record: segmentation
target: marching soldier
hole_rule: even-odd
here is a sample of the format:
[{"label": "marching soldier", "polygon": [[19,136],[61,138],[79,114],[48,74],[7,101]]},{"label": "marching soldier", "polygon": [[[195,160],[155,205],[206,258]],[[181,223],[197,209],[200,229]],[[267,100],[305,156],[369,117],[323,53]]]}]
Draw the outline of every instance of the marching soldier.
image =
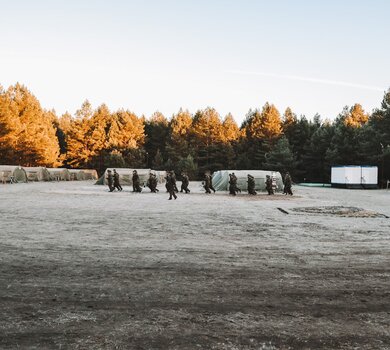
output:
[{"label": "marching soldier", "polygon": [[284,191],[283,191],[285,195],[290,194],[288,195],[293,195],[292,190],[292,180],[290,175],[289,172],[286,172],[285,178],[284,181]]},{"label": "marching soldier", "polygon": [[181,189],[180,192],[186,191],[184,192],[186,193],[190,193],[190,190],[188,189],[189,183],[189,178],[187,174],[183,172],[182,173],[181,175],[182,179]]},{"label": "marching soldier", "polygon": [[249,174],[248,175],[248,182],[247,180],[248,186],[248,194],[252,195],[256,195],[258,193],[255,190],[255,180],[253,176]]},{"label": "marching soldier", "polygon": [[232,177],[235,185],[234,188],[235,186],[234,190],[235,188],[236,193],[239,192],[241,193],[241,189],[238,187],[237,182],[238,180],[236,175],[234,174],[236,173],[232,173]]},{"label": "marching soldier", "polygon": [[209,190],[213,190],[214,194],[216,191],[212,185],[212,178],[210,174],[209,173],[205,173],[204,188],[207,191],[205,192],[209,194],[212,192]]},{"label": "marching soldier", "polygon": [[175,180],[173,171],[169,172],[168,171],[166,178],[166,187],[169,193],[169,201],[170,199],[171,201],[173,196],[176,201],[177,197],[177,196],[175,192]]},{"label": "marching soldier", "polygon": [[239,192],[241,193],[241,189],[237,186],[237,178],[235,174],[233,173],[231,174],[229,174],[229,194],[236,195],[238,191]]},{"label": "marching soldier", "polygon": [[157,189],[157,178],[155,174],[151,173],[150,172],[149,179],[147,181],[147,187],[149,187],[152,193],[156,193],[160,190]]},{"label": "marching soldier", "polygon": [[133,181],[133,192],[141,192],[142,190],[140,186],[140,181],[139,176],[137,172],[137,170],[133,170],[132,183]]},{"label": "marching soldier", "polygon": [[266,175],[266,188],[268,192],[268,195],[273,195],[274,193],[273,187],[272,184],[272,180],[270,176],[271,175]]},{"label": "marching soldier", "polygon": [[176,184],[176,176],[174,170],[171,170],[172,182],[173,182],[174,190],[177,194],[179,191]]},{"label": "marching soldier", "polygon": [[114,189],[115,187],[118,191],[122,191],[122,188],[120,184],[119,175],[116,170],[115,168],[114,170],[113,179],[114,185]]},{"label": "marching soldier", "polygon": [[229,194],[234,195],[235,197],[236,193],[236,184],[235,179],[233,175],[234,174],[229,174]]},{"label": "marching soldier", "polygon": [[108,170],[107,173],[107,179],[109,190],[109,192],[113,192],[114,189],[113,184],[113,176],[111,170]]}]

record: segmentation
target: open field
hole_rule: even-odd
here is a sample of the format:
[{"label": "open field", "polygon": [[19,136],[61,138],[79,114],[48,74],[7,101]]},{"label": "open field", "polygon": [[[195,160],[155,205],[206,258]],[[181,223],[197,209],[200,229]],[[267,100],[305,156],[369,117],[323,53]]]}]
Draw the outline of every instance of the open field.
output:
[{"label": "open field", "polygon": [[[244,194],[233,197],[220,193],[209,195],[201,194],[200,183],[190,183],[192,193],[171,201],[160,186],[160,193],[130,193],[127,186],[122,193],[109,193],[106,186],[95,186],[90,182],[66,182],[62,183],[35,183],[0,186],[0,349],[178,349],[390,349],[390,218],[390,191],[380,190],[371,191],[294,187],[294,197],[260,195],[253,197]],[[360,211],[339,207],[351,207],[365,209]]]}]

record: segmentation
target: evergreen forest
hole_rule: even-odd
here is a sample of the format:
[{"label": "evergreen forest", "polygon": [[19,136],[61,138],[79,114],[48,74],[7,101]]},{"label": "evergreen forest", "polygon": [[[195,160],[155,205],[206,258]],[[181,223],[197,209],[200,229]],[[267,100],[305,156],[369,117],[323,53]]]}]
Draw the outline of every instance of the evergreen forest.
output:
[{"label": "evergreen forest", "polygon": [[36,97],[24,86],[18,83],[5,89],[0,86],[0,163],[13,165],[84,168],[95,168],[101,174],[107,167],[150,168],[158,170],[174,170],[178,174],[185,170],[192,179],[200,179],[206,171],[212,172],[222,169],[258,169],[279,171],[283,174],[289,170],[295,182],[315,182],[326,183],[330,181],[330,166],[335,165],[375,165],[379,167],[379,180],[382,185],[390,178],[390,90],[384,93],[383,100],[378,102],[378,107],[370,112],[365,111],[359,103],[344,107],[337,116],[332,116],[332,120],[324,119],[319,115],[309,118],[297,115],[289,108],[280,112],[276,106],[267,102],[261,107],[249,111],[241,125],[237,124],[232,115],[221,116],[214,108],[209,107],[192,113],[184,109],[169,117],[157,112],[150,116],[138,116],[128,110],[122,109],[113,112],[104,104],[95,108],[86,100],[73,116],[68,113],[57,115],[54,110],[44,110]]}]

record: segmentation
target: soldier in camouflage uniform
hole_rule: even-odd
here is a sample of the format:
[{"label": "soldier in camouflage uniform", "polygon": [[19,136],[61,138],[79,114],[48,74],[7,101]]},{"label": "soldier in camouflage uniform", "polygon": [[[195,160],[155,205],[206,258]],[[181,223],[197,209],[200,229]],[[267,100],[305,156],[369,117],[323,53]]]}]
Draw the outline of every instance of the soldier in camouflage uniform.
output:
[{"label": "soldier in camouflage uniform", "polygon": [[147,182],[147,187],[149,187],[152,193],[156,193],[160,190],[157,189],[157,178],[155,174],[151,173],[150,172],[149,178]]},{"label": "soldier in camouflage uniform", "polygon": [[176,184],[176,175],[174,171],[175,170],[171,170],[170,174],[171,174],[173,184],[174,188],[174,190],[177,194],[179,191]]},{"label": "soldier in camouflage uniform", "polygon": [[247,180],[248,185],[247,190],[248,188],[248,194],[252,195],[256,195],[258,193],[255,190],[255,180],[253,176],[249,174],[248,175],[248,182]]},{"label": "soldier in camouflage uniform", "polygon": [[266,188],[268,192],[268,195],[273,195],[274,193],[273,187],[272,184],[272,180],[270,176],[271,175],[266,175]]},{"label": "soldier in camouflage uniform", "polygon": [[186,191],[184,192],[186,193],[190,193],[190,190],[188,189],[189,183],[189,178],[187,174],[183,172],[182,173],[181,175],[182,179],[181,189],[180,192]]},{"label": "soldier in camouflage uniform", "polygon": [[234,178],[233,174],[229,174],[229,194],[234,195],[235,197],[236,193],[236,186],[237,188],[235,177]]},{"label": "soldier in camouflage uniform", "polygon": [[232,173],[232,177],[235,185],[234,188],[234,189],[236,193],[239,192],[241,193],[241,189],[238,187],[237,182],[238,180],[236,175],[234,174],[236,173]]},{"label": "soldier in camouflage uniform", "polygon": [[175,180],[173,171],[169,172],[168,171],[166,178],[166,187],[169,193],[169,200],[173,200],[172,199],[173,196],[176,201],[177,197],[177,196],[175,192]]},{"label": "soldier in camouflage uniform", "polygon": [[122,186],[120,184],[119,175],[116,171],[116,169],[114,169],[113,179],[114,181],[114,189],[115,187],[118,191],[122,191]]},{"label": "soldier in camouflage uniform", "polygon": [[107,173],[107,179],[109,190],[109,192],[113,192],[114,191],[113,180],[114,182],[113,176],[111,170],[108,170]]},{"label": "soldier in camouflage uniform", "polygon": [[137,170],[133,170],[132,183],[133,181],[133,192],[141,192],[142,190],[140,186],[140,181],[139,176],[137,172]]},{"label": "soldier in camouflage uniform", "polygon": [[205,173],[204,187],[206,191],[206,193],[210,194],[212,192],[209,190],[213,190],[214,194],[216,191],[212,185],[212,178],[210,174],[209,173]]},{"label": "soldier in camouflage uniform", "polygon": [[290,175],[289,172],[286,172],[285,178],[284,181],[284,191],[283,191],[285,195],[290,194],[288,195],[293,195],[292,190],[292,180]]}]

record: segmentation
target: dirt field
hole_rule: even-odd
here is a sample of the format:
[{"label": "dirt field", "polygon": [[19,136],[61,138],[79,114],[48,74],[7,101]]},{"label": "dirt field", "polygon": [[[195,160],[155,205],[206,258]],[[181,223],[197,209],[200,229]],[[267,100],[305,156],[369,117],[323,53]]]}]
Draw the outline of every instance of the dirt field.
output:
[{"label": "dirt field", "polygon": [[264,349],[390,349],[390,218],[390,191],[374,190],[370,191],[296,187],[294,197],[260,195],[253,197],[243,194],[233,198],[223,193],[202,195],[199,183],[191,183],[192,193],[171,201],[161,187],[160,194],[130,193],[128,187],[121,193],[108,193],[106,187],[94,185],[90,182],[37,183],[0,186],[0,349]]}]

